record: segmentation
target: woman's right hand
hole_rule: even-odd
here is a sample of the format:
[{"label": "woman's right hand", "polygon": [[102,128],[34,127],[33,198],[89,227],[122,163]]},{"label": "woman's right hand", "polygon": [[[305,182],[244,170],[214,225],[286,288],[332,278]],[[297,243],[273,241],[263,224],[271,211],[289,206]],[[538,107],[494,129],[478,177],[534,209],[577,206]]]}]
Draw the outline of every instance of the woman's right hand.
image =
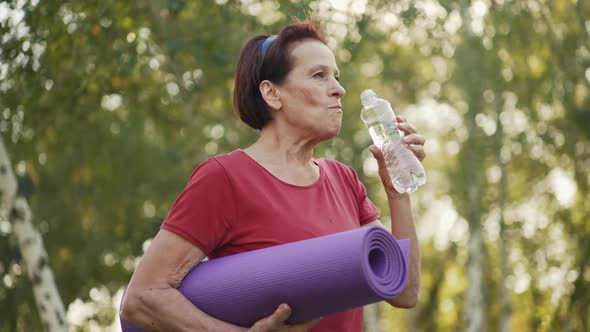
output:
[{"label": "woman's right hand", "polygon": [[291,308],[286,304],[281,304],[273,314],[256,322],[247,332],[307,332],[318,323],[321,318],[319,318],[299,324],[291,325],[287,324],[286,321],[292,313]]}]

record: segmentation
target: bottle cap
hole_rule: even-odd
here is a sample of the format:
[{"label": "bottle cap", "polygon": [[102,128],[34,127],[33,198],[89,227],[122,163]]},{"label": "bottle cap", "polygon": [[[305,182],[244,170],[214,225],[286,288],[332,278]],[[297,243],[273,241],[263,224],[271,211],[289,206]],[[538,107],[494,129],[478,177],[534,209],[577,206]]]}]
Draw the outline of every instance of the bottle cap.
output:
[{"label": "bottle cap", "polygon": [[375,92],[371,89],[365,89],[360,95],[362,105],[366,107],[370,106],[376,102],[377,98],[377,96]]}]

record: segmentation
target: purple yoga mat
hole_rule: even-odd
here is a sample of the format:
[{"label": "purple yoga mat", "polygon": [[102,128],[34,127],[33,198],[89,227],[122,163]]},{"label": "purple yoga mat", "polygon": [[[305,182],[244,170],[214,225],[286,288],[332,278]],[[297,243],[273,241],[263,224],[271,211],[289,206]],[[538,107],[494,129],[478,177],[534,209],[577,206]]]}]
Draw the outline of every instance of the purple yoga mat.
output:
[{"label": "purple yoga mat", "polygon": [[[387,231],[380,227],[366,227],[358,229],[224,257],[200,263],[186,275],[178,289],[186,297],[197,307],[211,316],[242,327],[250,327],[257,321],[272,314],[281,303],[288,303],[293,310],[288,323],[297,323],[376,302],[399,295],[405,286],[407,277],[409,246],[409,240],[397,240]],[[121,319],[123,332],[136,332],[141,330]]]}]

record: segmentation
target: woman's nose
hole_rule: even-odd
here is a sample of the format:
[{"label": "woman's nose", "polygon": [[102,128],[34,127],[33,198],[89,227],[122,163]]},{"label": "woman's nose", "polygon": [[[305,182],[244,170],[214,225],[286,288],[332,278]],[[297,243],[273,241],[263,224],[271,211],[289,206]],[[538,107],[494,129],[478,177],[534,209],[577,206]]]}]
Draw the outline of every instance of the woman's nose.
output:
[{"label": "woman's nose", "polygon": [[335,84],[332,91],[331,95],[339,98],[343,97],[346,93],[346,91],[343,86],[342,86],[338,80],[334,79]]}]

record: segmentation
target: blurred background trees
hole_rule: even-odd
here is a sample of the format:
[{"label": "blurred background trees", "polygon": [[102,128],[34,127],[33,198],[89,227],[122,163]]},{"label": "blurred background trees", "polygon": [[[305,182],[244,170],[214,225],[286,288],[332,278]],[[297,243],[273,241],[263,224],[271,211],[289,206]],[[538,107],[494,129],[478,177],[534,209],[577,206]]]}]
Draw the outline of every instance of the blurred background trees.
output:
[{"label": "blurred background trees", "polygon": [[[115,315],[122,287],[194,168],[211,155],[246,146],[258,136],[233,116],[231,102],[233,71],[241,45],[252,35],[275,33],[294,17],[310,16],[322,22],[339,64],[347,94],[343,100],[345,113],[341,135],[317,148],[316,157],[336,158],[356,168],[383,214],[382,219],[388,221],[385,198],[369,151],[370,139],[359,117],[359,91],[371,87],[386,98],[427,137],[425,166],[429,183],[412,196],[423,253],[423,287],[419,306],[412,310],[398,310],[381,305],[368,311],[378,314],[377,327],[368,326],[366,331],[496,331],[588,331],[590,312],[590,204],[590,2],[577,0],[367,1],[361,0],[223,1],[149,0],[136,3],[110,0],[45,2],[20,0],[0,2],[0,132],[33,212],[33,223],[42,234],[73,331],[116,330]],[[9,221],[0,220],[0,331],[42,331],[30,283]]]}]

